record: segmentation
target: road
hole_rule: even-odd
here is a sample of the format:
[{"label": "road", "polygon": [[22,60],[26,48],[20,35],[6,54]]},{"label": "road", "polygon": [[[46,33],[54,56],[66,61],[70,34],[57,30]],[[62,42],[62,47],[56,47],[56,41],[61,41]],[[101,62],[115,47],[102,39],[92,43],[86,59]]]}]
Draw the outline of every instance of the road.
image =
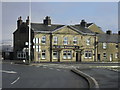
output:
[{"label": "road", "polygon": [[88,88],[88,84],[86,80],[85,80],[81,77],[73,73],[68,69],[52,67],[42,66],[33,66],[12,64],[8,63],[3,63],[2,66],[3,71],[2,72],[2,87],[5,88]]}]

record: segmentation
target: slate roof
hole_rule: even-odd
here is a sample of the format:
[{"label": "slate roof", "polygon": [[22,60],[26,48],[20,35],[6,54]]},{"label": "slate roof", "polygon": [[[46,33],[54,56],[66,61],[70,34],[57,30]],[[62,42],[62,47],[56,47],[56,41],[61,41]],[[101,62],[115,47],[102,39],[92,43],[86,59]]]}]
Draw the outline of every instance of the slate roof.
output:
[{"label": "slate roof", "polygon": [[111,43],[116,43],[120,42],[120,35],[116,34],[109,34],[111,35],[107,34],[100,34],[96,35],[98,36],[98,42],[104,43],[102,42]]},{"label": "slate roof", "polygon": [[[50,24],[52,25],[50,26],[40,23],[31,23],[31,26],[34,32],[39,32],[43,33],[41,32],[45,33],[49,33],[61,28],[65,26],[65,25],[54,24]],[[86,28],[82,27],[78,24],[79,25],[68,25],[68,27],[70,27],[75,30],[81,33],[86,34],[93,34],[95,33],[90,30]]]},{"label": "slate roof", "polygon": [[82,27],[78,24],[79,25],[71,25],[72,27],[84,33],[87,33],[96,34],[90,30],[86,28]]},{"label": "slate roof", "polygon": [[31,23],[31,26],[34,31],[41,32],[41,31],[48,32],[53,31],[64,26],[66,25],[63,25],[53,24],[50,26],[44,24],[36,23]]}]

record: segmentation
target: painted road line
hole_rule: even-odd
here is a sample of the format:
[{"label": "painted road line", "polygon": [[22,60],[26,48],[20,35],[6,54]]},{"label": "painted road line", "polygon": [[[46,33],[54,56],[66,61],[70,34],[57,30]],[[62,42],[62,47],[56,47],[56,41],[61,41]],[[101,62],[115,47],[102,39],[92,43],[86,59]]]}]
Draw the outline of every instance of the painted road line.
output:
[{"label": "painted road line", "polygon": [[52,70],[54,69],[52,68],[48,68]]},{"label": "painted road line", "polygon": [[46,68],[48,67],[44,67],[42,68]]},{"label": "painted road line", "polygon": [[55,69],[58,71],[60,71],[60,69]]},{"label": "painted road line", "polygon": [[13,74],[18,72],[10,71],[0,70],[0,72]]},{"label": "painted road line", "polygon": [[39,67],[41,66],[37,66],[35,67]]},{"label": "painted road line", "polygon": [[12,84],[16,83],[20,78],[19,76],[16,80],[11,83]]}]

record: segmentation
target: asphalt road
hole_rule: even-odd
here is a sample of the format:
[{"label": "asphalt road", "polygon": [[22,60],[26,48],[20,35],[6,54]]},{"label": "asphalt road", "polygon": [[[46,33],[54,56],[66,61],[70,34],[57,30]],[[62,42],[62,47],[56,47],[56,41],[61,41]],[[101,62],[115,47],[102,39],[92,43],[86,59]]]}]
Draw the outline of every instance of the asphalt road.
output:
[{"label": "asphalt road", "polygon": [[43,66],[30,66],[22,65],[18,65],[7,63],[3,63],[2,66],[2,71],[3,69],[2,76],[2,88],[88,88],[88,83],[81,77],[73,73],[68,69],[51,67]]},{"label": "asphalt road", "polygon": [[100,88],[120,88],[120,77],[119,79],[120,72],[110,70],[103,68],[89,68],[83,69],[79,68],[79,70],[91,76],[96,79],[96,80],[98,83]]}]

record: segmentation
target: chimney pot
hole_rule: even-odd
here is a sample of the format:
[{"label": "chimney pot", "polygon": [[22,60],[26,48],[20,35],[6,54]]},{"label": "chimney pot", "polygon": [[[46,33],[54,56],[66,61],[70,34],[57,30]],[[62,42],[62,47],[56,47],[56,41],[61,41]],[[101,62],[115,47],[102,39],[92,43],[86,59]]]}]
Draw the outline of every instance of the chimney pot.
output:
[{"label": "chimney pot", "polygon": [[112,32],[111,30],[107,30],[106,33],[107,34],[109,35],[113,33]]}]

